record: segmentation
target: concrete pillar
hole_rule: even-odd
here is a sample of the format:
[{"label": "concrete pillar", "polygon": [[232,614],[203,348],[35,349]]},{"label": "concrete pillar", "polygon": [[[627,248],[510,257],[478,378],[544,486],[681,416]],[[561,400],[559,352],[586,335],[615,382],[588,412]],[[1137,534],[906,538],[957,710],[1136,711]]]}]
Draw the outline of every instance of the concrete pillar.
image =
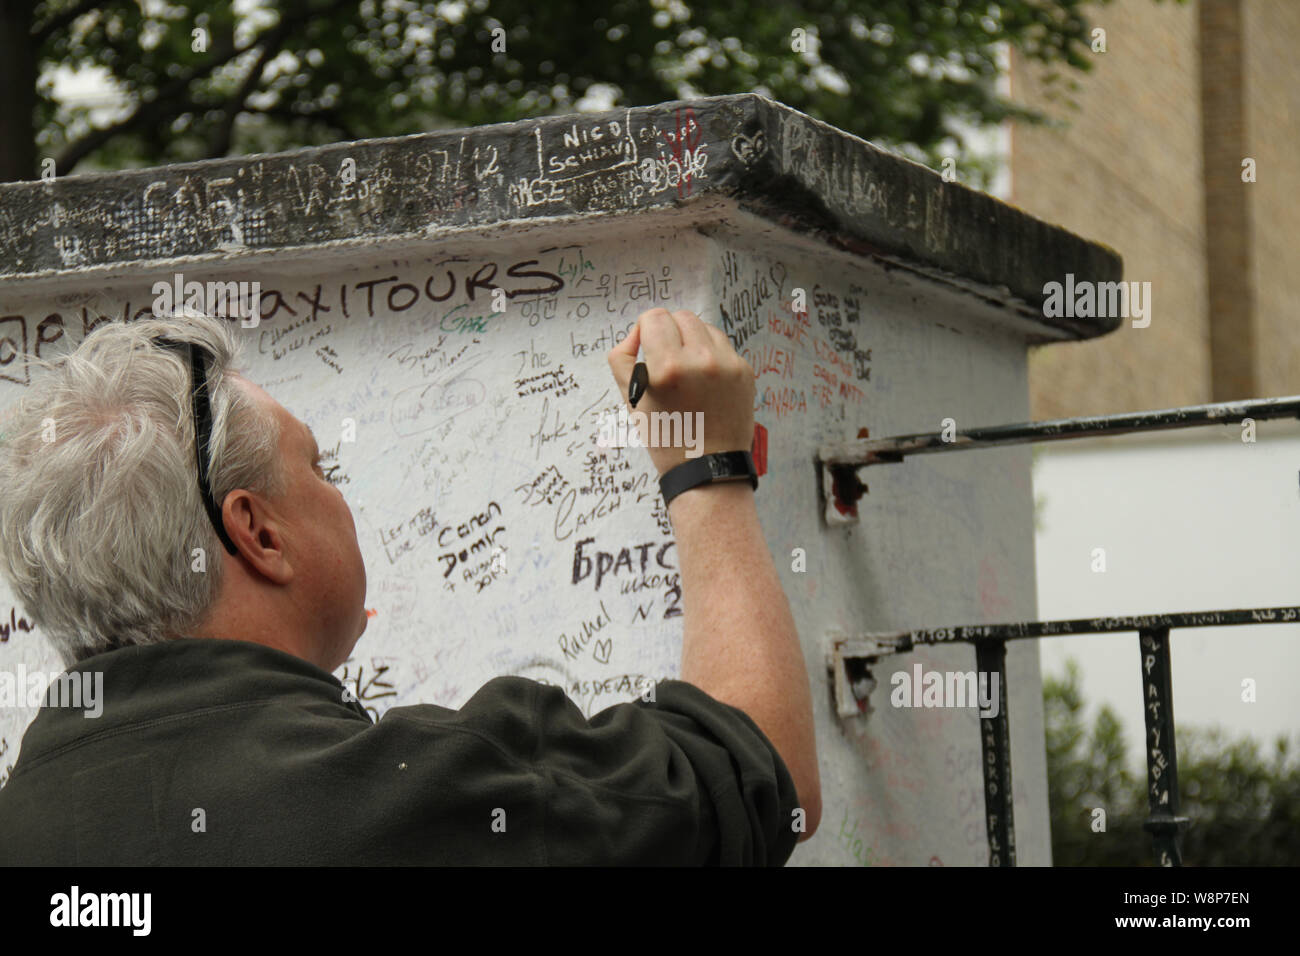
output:
[{"label": "concrete pillar", "polygon": [[[313,428],[353,509],[368,570],[371,622],[346,669],[372,711],[420,701],[458,707],[489,677],[515,673],[563,686],[586,714],[637,696],[636,681],[677,675],[682,624],[670,529],[646,452],[595,447],[601,416],[620,404],[604,356],[650,306],[692,309],[723,329],[757,373],[756,421],[767,437],[757,502],[770,550],[795,614],[813,687],[825,810],[819,835],[797,849],[792,862],[837,865],[986,864],[979,720],[973,709],[892,707],[891,673],[976,668],[971,647],[929,648],[882,665],[869,718],[837,718],[824,659],[828,634],[1035,618],[1033,506],[1029,447],[928,456],[874,469],[855,525],[826,526],[813,453],[824,442],[911,432],[1028,420],[1027,345],[1098,336],[1121,318],[1044,312],[1045,283],[1118,280],[1121,263],[1113,253],[758,95],[738,95],[168,167],[0,186],[0,418],[37,377],[28,361],[72,348],[98,324],[150,314],[156,281],[260,283],[261,324],[238,332],[249,351],[248,374]],[[1031,640],[1010,644],[1007,660],[1018,862],[1050,863],[1038,651]],[[59,668],[36,632],[11,629],[0,646],[0,667]],[[0,712],[0,734],[14,751],[31,712]],[[577,551],[613,556],[604,573],[575,574]],[[24,613],[0,587],[2,621]]]}]

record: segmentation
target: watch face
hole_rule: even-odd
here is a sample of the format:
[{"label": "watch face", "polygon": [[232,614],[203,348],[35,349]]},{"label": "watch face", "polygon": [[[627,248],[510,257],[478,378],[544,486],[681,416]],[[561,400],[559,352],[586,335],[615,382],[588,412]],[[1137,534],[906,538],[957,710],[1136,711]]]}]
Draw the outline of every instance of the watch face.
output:
[{"label": "watch face", "polygon": [[714,453],[706,458],[710,479],[717,482],[724,481],[750,480],[750,475],[748,469],[743,461],[737,461],[736,453]]}]

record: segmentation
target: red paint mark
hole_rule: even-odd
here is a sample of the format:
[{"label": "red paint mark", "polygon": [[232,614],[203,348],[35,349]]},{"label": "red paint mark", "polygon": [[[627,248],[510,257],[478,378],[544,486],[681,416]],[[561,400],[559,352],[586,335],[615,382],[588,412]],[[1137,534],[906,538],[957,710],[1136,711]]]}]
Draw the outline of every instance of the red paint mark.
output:
[{"label": "red paint mark", "polygon": [[680,175],[677,187],[679,200],[691,194],[693,183],[692,166],[696,152],[703,139],[703,131],[695,119],[693,109],[686,108],[683,121],[683,110],[679,108],[676,112],[676,132],[663,134],[680,171]]},{"label": "red paint mark", "polygon": [[779,377],[794,378],[794,353],[772,345],[762,345],[753,350],[746,348],[740,353],[750,364],[756,379],[767,373],[774,373]]},{"label": "red paint mark", "polygon": [[814,378],[820,379],[833,388],[839,384],[837,376],[835,374],[818,363],[813,364]]},{"label": "red paint mark", "polygon": [[806,396],[803,389],[797,389],[789,387],[774,388],[767,387],[762,390],[762,398],[760,407],[773,413],[779,419],[796,412],[804,413],[808,412]]},{"label": "red paint mark", "polygon": [[853,369],[844,357],[837,352],[831,345],[818,338],[813,338],[814,354],[819,361],[824,363],[832,369],[838,370],[839,375],[851,379],[856,377]]},{"label": "red paint mark", "polygon": [[378,613],[377,609],[371,608],[366,609],[366,614],[367,618],[372,618],[376,617]]},{"label": "red paint mark", "polygon": [[868,492],[868,486],[859,480],[855,472],[851,467],[847,466],[843,468],[836,468],[832,473],[832,495],[834,507],[842,515],[857,517],[857,502],[864,493]]},{"label": "red paint mark", "polygon": [[757,474],[761,477],[767,473],[768,435],[767,428],[755,422],[753,439],[751,447],[751,453],[754,461]]},{"label": "red paint mark", "polygon": [[[832,503],[839,514],[857,517],[857,502],[863,494],[869,492],[868,486],[858,478],[855,468],[845,467],[832,470]],[[863,427],[858,430],[857,439],[865,439],[869,437],[869,428]]]},{"label": "red paint mark", "polygon": [[807,331],[803,325],[790,321],[786,318],[776,314],[769,314],[768,321],[768,329],[800,345],[804,345],[804,336]]}]

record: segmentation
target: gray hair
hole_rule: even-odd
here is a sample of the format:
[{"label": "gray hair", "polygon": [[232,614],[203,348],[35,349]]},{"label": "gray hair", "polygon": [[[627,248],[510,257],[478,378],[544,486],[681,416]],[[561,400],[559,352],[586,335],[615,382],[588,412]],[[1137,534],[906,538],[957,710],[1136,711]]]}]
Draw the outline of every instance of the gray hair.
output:
[{"label": "gray hair", "polygon": [[202,345],[209,351],[208,380],[212,414],[209,478],[218,508],[230,491],[242,488],[269,496],[284,494],[284,474],[279,452],[279,423],[236,379],[237,341],[224,321],[192,315],[184,319],[115,322],[96,329],[73,353],[53,362],[36,363],[48,371],[5,427],[0,463],[0,568],[27,613],[50,639],[67,665],[116,646],[157,643],[181,636],[201,622],[220,592],[223,547],[209,519],[198,490],[189,362],[179,352],[153,344],[156,336]]}]

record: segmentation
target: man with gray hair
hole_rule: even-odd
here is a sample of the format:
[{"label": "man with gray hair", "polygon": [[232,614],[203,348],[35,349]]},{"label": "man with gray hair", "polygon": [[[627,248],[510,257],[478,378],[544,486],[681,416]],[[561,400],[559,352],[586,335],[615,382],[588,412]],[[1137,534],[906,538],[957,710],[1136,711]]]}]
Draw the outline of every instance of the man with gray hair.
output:
[{"label": "man with gray hair", "polygon": [[[392,707],[376,723],[335,676],[365,629],[366,572],[349,506],[321,469],[321,452],[309,428],[235,369],[236,341],[227,322],[193,318],[114,323],[99,328],[48,372],[5,429],[0,460],[0,572],[73,673],[103,672],[103,707],[97,719],[46,705],[28,729],[10,779],[0,793],[0,864],[783,864],[821,817],[808,681],[790,612],[759,530],[751,488],[744,482],[701,486],[672,498],[685,604],[682,681],[661,681],[652,700],[618,704],[586,719],[560,689],[514,676],[491,679],[459,711],[429,704]],[[611,368],[625,393],[641,333],[647,359],[672,372],[653,384],[659,401],[710,409],[714,451],[747,446],[752,427],[753,372],[722,335],[689,312],[644,313],[632,335],[610,353]],[[671,448],[650,452],[661,474],[678,463]]]}]

